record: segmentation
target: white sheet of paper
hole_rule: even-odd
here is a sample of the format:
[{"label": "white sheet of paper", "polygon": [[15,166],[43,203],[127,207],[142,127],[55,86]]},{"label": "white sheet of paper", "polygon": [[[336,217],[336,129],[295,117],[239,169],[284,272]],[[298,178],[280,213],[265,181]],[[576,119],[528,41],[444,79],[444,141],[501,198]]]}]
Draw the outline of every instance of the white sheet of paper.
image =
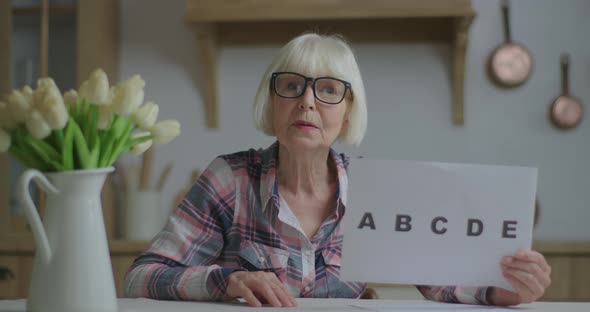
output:
[{"label": "white sheet of paper", "polygon": [[[349,170],[349,185],[344,223],[344,236],[341,273],[344,279],[354,281],[422,285],[495,286],[513,290],[501,274],[500,261],[502,256],[513,255],[518,249],[531,249],[534,207],[537,178],[537,168],[374,159],[351,159]],[[411,230],[406,232],[396,231],[396,215],[407,215],[411,217]],[[469,219],[479,219],[484,226],[479,236],[467,236]],[[517,238],[503,238],[504,221],[516,221],[517,225],[507,225],[515,229],[505,232]],[[435,234],[431,228],[434,217],[445,217],[447,222],[436,222],[436,231],[446,230],[445,234]],[[368,226],[370,220],[366,218],[363,227],[359,228],[366,214],[370,212],[375,230]],[[474,225],[473,232],[479,232],[478,226]]]}]

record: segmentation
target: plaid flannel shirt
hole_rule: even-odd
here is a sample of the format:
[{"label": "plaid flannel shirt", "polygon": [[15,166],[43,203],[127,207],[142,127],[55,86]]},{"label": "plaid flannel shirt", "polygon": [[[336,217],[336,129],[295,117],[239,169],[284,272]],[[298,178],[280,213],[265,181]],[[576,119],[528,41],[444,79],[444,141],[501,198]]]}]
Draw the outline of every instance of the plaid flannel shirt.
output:
[{"label": "plaid flannel shirt", "polygon": [[[170,216],[165,227],[152,241],[149,249],[137,258],[127,273],[125,281],[125,292],[128,297],[145,297],[164,300],[227,300],[225,293],[230,273],[241,270],[274,272],[295,297],[319,297],[358,298],[366,288],[366,283],[345,281],[340,278],[340,267],[343,236],[341,222],[345,210],[348,181],[346,170],[348,165],[347,157],[332,150],[330,155],[338,170],[338,188],[337,199],[333,212],[324,222],[311,240],[306,237],[296,217],[279,195],[276,179],[276,168],[279,146],[276,142],[267,149],[245,151],[218,157],[205,170]],[[416,286],[427,299],[449,302],[487,304],[486,295],[487,288]]]}]

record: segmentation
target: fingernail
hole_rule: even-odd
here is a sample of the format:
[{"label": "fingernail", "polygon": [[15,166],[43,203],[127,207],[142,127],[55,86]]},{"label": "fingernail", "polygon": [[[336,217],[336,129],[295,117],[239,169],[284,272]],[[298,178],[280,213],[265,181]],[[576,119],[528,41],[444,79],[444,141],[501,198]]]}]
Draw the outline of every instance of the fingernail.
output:
[{"label": "fingernail", "polygon": [[512,258],[510,257],[505,256],[505,257],[502,258],[501,261],[502,264],[508,264],[512,262]]}]

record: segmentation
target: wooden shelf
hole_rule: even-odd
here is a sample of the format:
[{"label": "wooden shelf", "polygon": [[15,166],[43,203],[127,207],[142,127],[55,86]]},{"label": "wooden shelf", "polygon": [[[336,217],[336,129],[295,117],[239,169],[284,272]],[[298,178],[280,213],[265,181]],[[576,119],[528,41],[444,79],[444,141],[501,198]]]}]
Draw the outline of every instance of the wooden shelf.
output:
[{"label": "wooden shelf", "polygon": [[203,97],[208,127],[214,128],[218,127],[217,104],[217,49],[221,46],[249,46],[263,44],[283,44],[293,37],[309,30],[318,31],[322,33],[340,33],[352,42],[437,42],[448,43],[451,47],[452,56],[450,69],[453,121],[454,125],[464,125],[463,91],[466,52],[469,28],[475,16],[470,0],[334,0],[329,2],[312,0],[227,0],[222,3],[216,0],[187,0],[185,19],[188,25],[194,29],[198,50],[202,84],[198,86]]},{"label": "wooden shelf", "polygon": [[[50,5],[49,10],[50,14],[75,14],[77,11],[77,5],[73,4],[68,5]],[[12,10],[13,14],[17,15],[22,14],[41,14],[42,10],[42,6],[20,6],[18,7],[13,7]]]},{"label": "wooden shelf", "polygon": [[536,241],[533,245],[533,249],[542,253],[547,256],[547,255],[560,256],[590,256],[590,241]]}]

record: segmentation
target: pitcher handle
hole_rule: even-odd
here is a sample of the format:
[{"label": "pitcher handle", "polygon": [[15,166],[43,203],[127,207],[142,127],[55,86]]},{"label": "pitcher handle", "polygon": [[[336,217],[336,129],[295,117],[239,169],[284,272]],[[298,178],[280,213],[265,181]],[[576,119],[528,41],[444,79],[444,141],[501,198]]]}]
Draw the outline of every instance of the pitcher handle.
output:
[{"label": "pitcher handle", "polygon": [[35,169],[27,169],[20,177],[17,190],[20,203],[24,211],[26,217],[31,227],[34,238],[43,263],[48,264],[52,257],[52,253],[45,229],[42,222],[37,209],[29,193],[29,185],[32,179],[45,191],[57,194],[59,192],[47,179],[41,172]]}]

